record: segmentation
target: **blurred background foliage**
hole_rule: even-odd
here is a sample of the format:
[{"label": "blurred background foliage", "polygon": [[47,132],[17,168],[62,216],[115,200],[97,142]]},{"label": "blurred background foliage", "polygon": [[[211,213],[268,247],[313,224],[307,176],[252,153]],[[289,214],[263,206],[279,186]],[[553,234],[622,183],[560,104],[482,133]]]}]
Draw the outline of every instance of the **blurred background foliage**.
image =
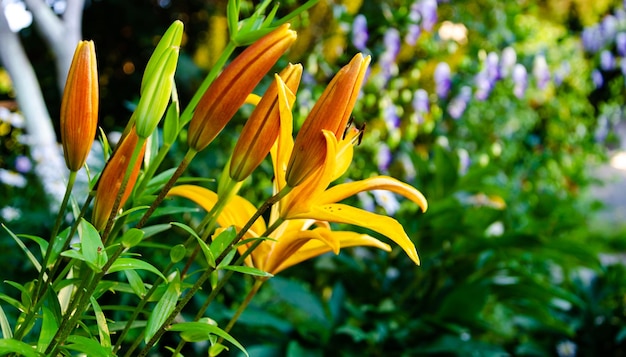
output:
[{"label": "blurred background foliage", "polygon": [[[423,266],[415,267],[399,250],[388,253],[359,248],[345,250],[338,256],[325,256],[290,269],[269,281],[232,332],[253,356],[352,356],[481,355],[557,356],[626,355],[626,283],[624,227],[617,222],[592,219],[602,204],[589,191],[598,181],[594,171],[620,143],[617,130],[624,119],[626,34],[626,14],[623,1],[548,0],[540,1],[457,0],[453,1],[321,0],[319,4],[292,24],[300,36],[285,61],[304,63],[304,83],[298,93],[295,118],[300,123],[333,74],[358,51],[373,55],[369,79],[354,112],[355,123],[368,125],[350,171],[350,178],[363,178],[379,173],[397,177],[420,189],[430,201],[429,212],[421,215],[416,207],[393,196],[361,195],[358,204],[395,216],[418,247]],[[137,99],[141,74],[158,37],[174,19],[182,19],[186,31],[176,80],[182,104],[188,101],[226,42],[225,1],[158,1],[92,0],[85,7],[83,37],[95,40],[99,64],[101,91],[101,125],[106,133],[123,128]],[[13,227],[35,224],[46,230],[47,212],[36,205],[37,183],[17,163],[29,154],[19,142],[21,127],[2,113],[0,166],[6,171],[24,178],[28,185],[1,185],[0,206],[17,210],[10,220],[3,212],[3,220]],[[209,150],[200,153],[188,175],[217,178],[229,152],[250,108],[244,107]],[[51,113],[57,113],[60,104],[50,55],[30,27],[21,31],[39,76]],[[209,315],[219,321],[227,321],[252,282],[233,281]],[[268,197],[272,170],[267,165],[242,187],[242,194],[250,198]],[[0,73],[0,99],[10,107],[11,87]],[[20,266],[3,240],[2,261]],[[184,140],[168,159],[177,164],[185,150]],[[296,8],[297,0],[281,1],[281,13]],[[250,10],[252,2],[242,2]]]}]

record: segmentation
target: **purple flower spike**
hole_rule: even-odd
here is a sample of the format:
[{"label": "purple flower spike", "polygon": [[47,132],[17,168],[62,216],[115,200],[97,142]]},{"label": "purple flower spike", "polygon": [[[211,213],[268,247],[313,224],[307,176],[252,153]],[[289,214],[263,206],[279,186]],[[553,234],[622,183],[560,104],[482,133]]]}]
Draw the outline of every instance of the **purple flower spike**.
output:
[{"label": "purple flower spike", "polygon": [[608,50],[603,50],[600,54],[600,67],[602,70],[609,71],[615,68],[616,62],[615,64],[615,59],[612,53]]},{"label": "purple flower spike", "polygon": [[418,4],[419,9],[422,19],[422,28],[427,31],[431,31],[434,27],[437,21],[437,0],[421,0]]},{"label": "purple flower spike", "polygon": [[451,72],[450,68],[448,64],[444,62],[440,62],[436,67],[434,73],[434,78],[436,90],[437,95],[441,98],[446,98],[449,93],[451,85]]},{"label": "purple flower spike", "polygon": [[525,67],[521,64],[517,64],[513,67],[512,74],[512,79],[514,83],[514,94],[519,100],[523,97],[527,87],[527,71]]},{"label": "purple flower spike", "polygon": [[465,111],[468,103],[471,98],[472,91],[469,86],[465,86],[461,88],[460,93],[450,101],[447,109],[450,116],[454,119],[459,119]]},{"label": "purple flower spike", "polygon": [[500,79],[499,58],[498,54],[494,52],[490,52],[487,56],[485,63],[485,68],[486,74],[488,79],[492,84],[499,79]]},{"label": "purple flower spike", "polygon": [[597,69],[594,69],[591,74],[592,78],[592,80],[596,89],[602,87],[604,81],[602,73]]},{"label": "purple flower spike", "polygon": [[507,77],[511,72],[513,68],[517,61],[516,51],[511,47],[506,47],[502,52],[500,64],[500,70],[502,77]]},{"label": "purple flower spike", "polygon": [[425,90],[420,88],[415,91],[412,103],[413,109],[418,113],[430,113],[430,105],[429,101],[428,94]]},{"label": "purple flower spike", "polygon": [[419,25],[415,24],[409,24],[407,33],[405,36],[405,42],[409,45],[411,46],[415,45],[421,34],[421,29]]},{"label": "purple flower spike", "polygon": [[621,71],[624,76],[626,76],[626,59],[623,57],[622,56],[620,63],[621,61]]},{"label": "purple flower spike", "polygon": [[387,172],[390,164],[392,160],[392,154],[390,149],[383,141],[379,147],[377,154],[377,164],[379,172]]},{"label": "purple flower spike", "polygon": [[622,57],[626,57],[626,32],[621,32],[616,35],[615,39],[616,47],[618,55]]},{"label": "purple flower spike", "polygon": [[475,83],[476,89],[475,96],[477,100],[483,101],[487,99],[493,87],[493,83],[489,77],[488,71],[483,70],[477,74],[475,78]]},{"label": "purple flower spike", "polygon": [[590,53],[595,53],[599,51],[602,45],[602,34],[600,30],[597,26],[591,26],[593,27],[588,27],[584,29],[581,36],[584,49]]},{"label": "purple flower spike", "polygon": [[357,49],[364,52],[367,46],[366,44],[368,40],[369,36],[367,28],[367,20],[365,16],[360,14],[355,17],[352,28],[352,40],[353,44]]}]

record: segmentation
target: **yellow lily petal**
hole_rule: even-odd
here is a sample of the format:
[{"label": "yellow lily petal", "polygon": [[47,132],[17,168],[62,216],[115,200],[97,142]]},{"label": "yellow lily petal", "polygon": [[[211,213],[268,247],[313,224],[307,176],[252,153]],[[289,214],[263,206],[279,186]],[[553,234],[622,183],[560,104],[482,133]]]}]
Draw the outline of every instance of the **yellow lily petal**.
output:
[{"label": "yellow lily petal", "polygon": [[[229,202],[224,208],[217,220],[218,224],[223,227],[227,227],[233,225],[236,227],[243,227],[256,211],[256,208],[247,200],[239,196],[233,196]],[[181,185],[173,187],[169,192],[167,196],[177,196],[187,198],[200,206],[208,212],[213,208],[217,201],[217,194],[206,188],[193,185]],[[264,220],[259,218],[250,229],[260,235],[267,229]]]},{"label": "yellow lily petal", "polygon": [[389,176],[377,176],[368,179],[340,184],[330,188],[320,195],[316,202],[320,204],[326,204],[338,202],[348,197],[355,195],[360,192],[374,190],[387,190],[401,195],[409,199],[419,205],[423,212],[427,211],[428,204],[426,199],[420,191],[409,185]]},{"label": "yellow lily petal", "polygon": [[329,230],[319,228],[313,230],[295,231],[291,231],[281,237],[275,242],[273,247],[265,262],[264,270],[273,274],[277,272],[277,268],[279,267],[293,255],[304,245],[311,240],[317,240],[327,248],[327,251],[332,251],[337,255],[340,248],[340,241],[332,234],[322,234]]},{"label": "yellow lily petal", "polygon": [[325,205],[315,205],[309,212],[299,213],[292,217],[301,219],[306,218],[339,223],[351,224],[367,228],[386,236],[399,245],[418,266],[420,263],[416,248],[405,232],[401,224],[393,218],[376,214],[344,204],[327,204]]},{"label": "yellow lily petal", "polygon": [[[275,269],[274,274],[275,274],[291,266],[295,265],[312,258],[313,258],[332,251],[329,246],[318,240],[311,240],[299,249]],[[338,231],[332,232],[328,229],[328,234],[332,234],[336,240],[338,240],[340,244],[340,248],[344,248],[358,246],[368,246],[378,248],[387,251],[391,251],[391,247],[377,239],[368,235],[345,231]]]}]

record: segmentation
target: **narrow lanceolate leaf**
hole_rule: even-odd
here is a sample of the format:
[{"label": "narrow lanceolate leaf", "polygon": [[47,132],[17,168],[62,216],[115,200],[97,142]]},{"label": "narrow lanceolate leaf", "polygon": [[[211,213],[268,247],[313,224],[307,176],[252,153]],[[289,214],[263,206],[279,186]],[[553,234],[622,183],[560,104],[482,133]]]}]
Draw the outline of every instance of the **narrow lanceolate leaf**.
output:
[{"label": "narrow lanceolate leaf", "polygon": [[262,270],[256,268],[244,266],[226,266],[221,269],[228,270],[229,270],[241,273],[260,277],[269,278],[273,277],[273,274],[271,274]]},{"label": "narrow lanceolate leaf", "polygon": [[24,244],[21,239],[20,239],[11,231],[3,224],[2,225],[2,226],[16,242],[24,252],[26,255],[38,272],[41,270],[41,265],[39,262],[32,253]]},{"label": "narrow lanceolate leaf", "polygon": [[6,315],[3,310],[1,304],[0,307],[0,329],[2,333],[4,339],[9,339],[13,337],[12,329]]},{"label": "narrow lanceolate leaf", "polygon": [[105,348],[110,349],[112,345],[111,346],[111,341],[110,334],[107,322],[104,314],[100,306],[97,302],[93,295],[90,300],[96,319],[100,341],[101,346]]},{"label": "narrow lanceolate leaf", "polygon": [[16,340],[12,339],[0,339],[0,355],[17,354],[26,357],[40,357],[40,354],[31,346],[21,341]]},{"label": "narrow lanceolate leaf", "polygon": [[92,357],[109,357],[113,356],[111,349],[112,348],[104,347],[97,341],[93,339],[84,336],[70,335],[66,340],[67,344],[63,346],[68,349],[77,351],[82,353],[87,356]]},{"label": "narrow lanceolate leaf", "polygon": [[118,258],[111,266],[107,273],[111,273],[120,271],[131,270],[144,270],[149,271],[157,275],[161,278],[165,280],[165,277],[159,270],[149,263],[142,260],[137,259],[133,258]]},{"label": "narrow lanceolate leaf", "polygon": [[180,277],[177,272],[174,278],[169,284],[166,291],[156,305],[147,322],[144,340],[147,344],[161,327],[174,310],[181,292],[181,286]]},{"label": "narrow lanceolate leaf", "polygon": [[126,276],[130,286],[133,291],[137,296],[141,297],[145,296],[146,292],[145,284],[144,283],[138,273],[134,270],[124,270],[124,273]]},{"label": "narrow lanceolate leaf", "polygon": [[42,309],[43,316],[42,321],[42,325],[37,344],[37,351],[43,354],[52,340],[58,329],[58,325],[52,310],[44,306]]},{"label": "narrow lanceolate leaf", "polygon": [[202,322],[186,322],[173,325],[168,329],[171,331],[180,331],[183,339],[187,336],[193,336],[197,342],[198,334],[204,334],[206,337],[205,341],[209,339],[211,335],[216,335],[231,343],[238,348],[247,356],[249,356],[247,352],[243,346],[236,340],[230,335],[218,327],[213,325]]}]

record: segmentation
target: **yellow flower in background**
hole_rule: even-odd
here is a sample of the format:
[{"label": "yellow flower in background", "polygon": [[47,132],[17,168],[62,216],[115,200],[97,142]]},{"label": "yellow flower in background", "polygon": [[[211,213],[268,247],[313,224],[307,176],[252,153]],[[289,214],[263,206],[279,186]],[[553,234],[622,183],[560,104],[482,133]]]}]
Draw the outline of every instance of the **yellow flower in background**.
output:
[{"label": "yellow flower in background", "polygon": [[98,75],[95,49],[93,41],[81,41],[77,45],[67,79],[62,99],[60,117],[61,137],[66,164],[70,171],[78,171],[84,165],[93,143],[97,127],[99,98]]},{"label": "yellow flower in background", "polygon": [[190,122],[188,132],[188,143],[190,148],[197,151],[204,149],[221,131],[234,115],[244,102],[248,96],[260,81],[296,39],[296,32],[289,29],[289,24],[285,24],[255,42],[234,59],[214,81],[201,98]]},{"label": "yellow flower in background", "polygon": [[356,101],[368,66],[371,60],[369,56],[364,57],[359,53],[344,67],[335,75],[318,100],[307,117],[295,140],[294,147],[287,167],[286,180],[289,186],[294,187],[298,185],[321,166],[325,159],[326,141],[321,131],[326,130],[330,132],[338,139],[342,137]]},{"label": "yellow flower in background", "polygon": [[254,170],[265,158],[274,144],[279,134],[280,124],[278,97],[278,86],[277,82],[282,81],[288,90],[292,93],[290,106],[295,99],[295,93],[299,85],[302,72],[302,66],[291,64],[278,75],[268,88],[243,128],[234,148],[229,169],[229,173],[232,179],[238,181],[242,181],[251,174]]}]

